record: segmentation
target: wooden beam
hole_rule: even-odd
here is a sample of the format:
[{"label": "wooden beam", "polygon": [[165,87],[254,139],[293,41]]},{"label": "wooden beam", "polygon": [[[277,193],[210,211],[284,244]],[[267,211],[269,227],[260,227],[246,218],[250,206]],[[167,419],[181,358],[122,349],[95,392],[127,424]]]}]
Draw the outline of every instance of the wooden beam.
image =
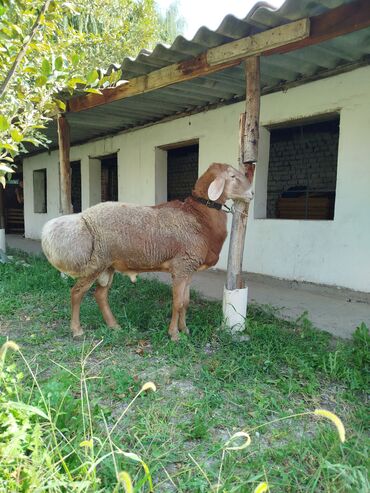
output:
[{"label": "wooden beam", "polygon": [[[250,57],[245,62],[246,86],[246,113],[242,114],[239,123],[239,169],[246,174],[250,181],[253,181],[255,166],[258,155],[259,125],[260,103],[260,57]],[[240,201],[235,201],[234,206],[235,210],[233,217],[230,239],[227,273],[226,288],[232,290],[243,288],[244,284],[241,273],[248,216],[250,204]]]},{"label": "wooden beam", "polygon": [[358,0],[344,5],[343,5],[328,11],[320,15],[311,17],[310,20],[311,25],[310,30],[310,36],[292,43],[265,51],[263,55],[283,54],[295,50],[303,48],[329,40],[334,38],[340,36],[366,28],[370,26],[370,0]]},{"label": "wooden beam", "polygon": [[71,200],[71,178],[70,155],[70,131],[69,124],[64,115],[59,114],[57,120],[58,133],[59,153],[60,175],[61,205],[61,210],[62,214],[71,214],[73,211]]},{"label": "wooden beam", "polygon": [[122,99],[144,93],[189,80],[235,66],[239,65],[243,59],[249,56],[263,53],[268,50],[309,37],[310,23],[309,19],[302,19],[260,33],[212,48],[194,58],[159,69],[142,76],[136,77],[119,85],[114,88],[102,90],[102,94],[89,94],[73,98],[68,103],[68,112],[77,112]]}]

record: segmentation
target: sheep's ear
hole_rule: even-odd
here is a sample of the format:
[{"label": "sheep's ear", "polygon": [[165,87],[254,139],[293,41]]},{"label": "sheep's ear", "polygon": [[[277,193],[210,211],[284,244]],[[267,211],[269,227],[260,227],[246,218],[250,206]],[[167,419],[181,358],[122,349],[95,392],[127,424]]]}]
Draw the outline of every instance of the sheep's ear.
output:
[{"label": "sheep's ear", "polygon": [[208,190],[208,196],[210,200],[214,201],[218,199],[221,195],[224,189],[225,183],[225,178],[221,176],[218,176],[215,180],[210,183]]}]

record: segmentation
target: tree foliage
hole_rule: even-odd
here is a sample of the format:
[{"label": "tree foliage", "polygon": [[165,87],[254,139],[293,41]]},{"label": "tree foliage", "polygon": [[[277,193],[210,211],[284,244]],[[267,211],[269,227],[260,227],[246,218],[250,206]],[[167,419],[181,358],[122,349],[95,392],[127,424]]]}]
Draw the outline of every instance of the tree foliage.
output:
[{"label": "tree foliage", "polygon": [[[47,139],[41,130],[54,113],[67,109],[61,94],[68,92],[72,94],[76,91],[97,92],[101,89],[115,84],[121,76],[119,67],[124,56],[135,56],[142,48],[151,48],[159,40],[169,41],[169,34],[166,30],[164,21],[157,12],[154,0],[73,0],[67,1],[45,0],[0,0],[0,182],[5,186],[5,174],[12,170],[15,157],[21,152],[26,152],[26,144],[47,145]],[[118,66],[107,71],[108,67],[115,62]]]},{"label": "tree foliage", "polygon": [[186,26],[186,21],[180,14],[179,0],[174,0],[169,6],[164,14],[160,14],[161,33],[161,40],[166,43],[167,42],[172,42],[178,34],[183,34]]}]

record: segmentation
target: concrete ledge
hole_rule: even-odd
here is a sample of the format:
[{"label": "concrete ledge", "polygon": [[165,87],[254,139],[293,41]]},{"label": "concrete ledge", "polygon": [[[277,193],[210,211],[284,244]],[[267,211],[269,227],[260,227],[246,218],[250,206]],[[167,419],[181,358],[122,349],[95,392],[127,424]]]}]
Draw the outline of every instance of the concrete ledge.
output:
[{"label": "concrete ledge", "polygon": [[244,276],[247,282],[253,281],[251,282],[267,283],[271,286],[272,285],[289,289],[302,290],[317,293],[326,294],[330,296],[342,296],[346,301],[361,302],[370,304],[370,292],[355,291],[344,287],[319,284],[303,281],[290,280],[263,275],[255,273],[246,273]]},{"label": "concrete ledge", "polygon": [[42,251],[41,244],[39,240],[34,240],[26,238],[20,235],[14,234],[6,234],[6,240],[7,248],[17,249],[32,254],[41,255]]}]

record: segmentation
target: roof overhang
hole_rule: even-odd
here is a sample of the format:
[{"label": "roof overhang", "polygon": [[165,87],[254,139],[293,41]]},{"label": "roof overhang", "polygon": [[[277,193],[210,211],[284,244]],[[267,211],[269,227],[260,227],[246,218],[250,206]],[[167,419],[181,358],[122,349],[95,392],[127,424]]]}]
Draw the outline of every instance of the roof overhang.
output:
[{"label": "roof overhang", "polygon": [[[222,105],[236,102],[245,98],[245,77],[241,61],[251,55],[261,55],[261,93],[266,94],[346,71],[368,64],[370,59],[370,2],[366,0],[323,0],[314,3],[309,0],[287,0],[281,8],[276,10],[265,4],[258,3],[243,20],[228,15],[215,32],[202,27],[191,41],[179,36],[169,49],[159,44],[151,54],[142,53],[135,60],[125,59],[122,64],[123,76],[127,79],[115,88],[102,90],[102,95],[90,94],[69,99],[66,117],[71,127],[71,145],[153,124]],[[46,131],[53,149],[57,146],[57,135],[56,124],[53,120]]]}]

